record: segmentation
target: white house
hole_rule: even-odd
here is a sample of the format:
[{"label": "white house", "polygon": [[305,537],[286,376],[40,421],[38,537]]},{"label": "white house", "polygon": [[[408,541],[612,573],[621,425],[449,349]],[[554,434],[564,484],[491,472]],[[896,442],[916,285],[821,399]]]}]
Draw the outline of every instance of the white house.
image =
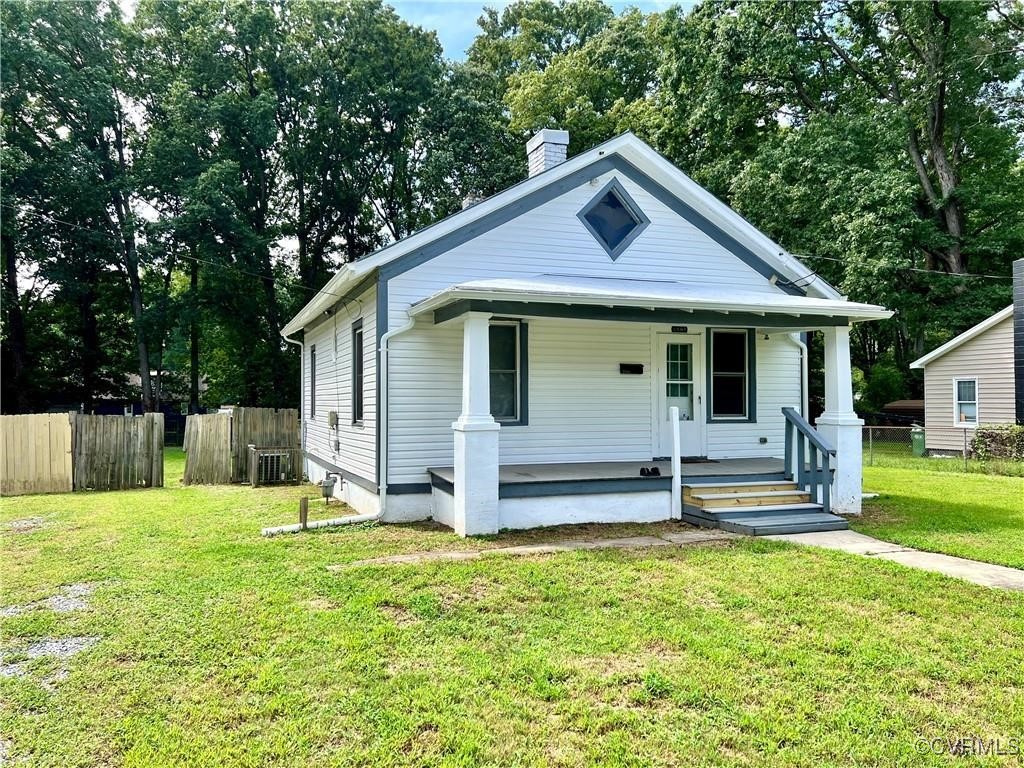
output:
[{"label": "white house", "polygon": [[[820,529],[847,525],[828,511],[859,513],[861,490],[860,422],[853,410],[849,345],[850,324],[890,316],[882,307],[848,301],[809,269],[629,132],[567,160],[568,133],[544,129],[528,143],[529,178],[358,261],[345,265],[281,332],[303,348],[303,439],[309,478],[341,477],[335,492],[362,514],[396,522],[433,518],[464,534],[564,523],[679,519],[751,532]],[[806,350],[801,333],[824,331],[827,406],[815,429],[806,423]],[[668,462],[673,452],[672,406],[678,407],[682,462]]]}]

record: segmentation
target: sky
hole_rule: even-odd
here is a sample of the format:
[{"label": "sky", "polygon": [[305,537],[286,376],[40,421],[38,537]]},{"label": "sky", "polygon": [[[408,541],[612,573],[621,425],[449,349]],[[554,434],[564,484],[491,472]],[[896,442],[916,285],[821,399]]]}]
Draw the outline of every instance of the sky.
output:
[{"label": "sky", "polygon": [[[502,8],[509,3],[503,0],[484,2],[477,0],[386,0],[401,17],[412,23],[437,32],[447,58],[457,60],[465,59],[466,50],[479,30],[475,21],[482,15],[484,7]],[[618,14],[627,7],[636,7],[645,12],[661,10],[675,4],[690,6],[693,2],[673,0],[632,0],[632,2],[614,1],[609,3]]]}]

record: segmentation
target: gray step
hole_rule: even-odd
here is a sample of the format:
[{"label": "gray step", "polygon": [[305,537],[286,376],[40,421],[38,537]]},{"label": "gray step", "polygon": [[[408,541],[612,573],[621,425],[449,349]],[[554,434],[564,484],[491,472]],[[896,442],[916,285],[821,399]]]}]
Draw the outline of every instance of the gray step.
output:
[{"label": "gray step", "polygon": [[784,534],[844,530],[848,528],[846,519],[827,513],[819,512],[817,513],[781,514],[773,516],[762,516],[754,518],[741,518],[737,519],[721,518],[717,521],[719,528],[738,533],[756,536],[775,534]]},{"label": "gray step", "polygon": [[822,505],[811,502],[776,505],[765,505],[738,507],[726,507],[704,508],[684,503],[684,514],[709,520],[716,520],[726,517],[736,518],[751,517],[769,517],[784,514],[795,514],[818,513],[822,512]]}]

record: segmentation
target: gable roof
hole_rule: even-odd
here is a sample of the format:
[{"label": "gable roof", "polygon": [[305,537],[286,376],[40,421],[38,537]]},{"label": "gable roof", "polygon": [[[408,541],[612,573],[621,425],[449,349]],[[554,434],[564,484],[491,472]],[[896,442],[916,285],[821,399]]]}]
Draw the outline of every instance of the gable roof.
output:
[{"label": "gable roof", "polygon": [[1003,321],[1012,316],[1013,310],[1013,304],[998,312],[929,353],[911,363],[909,368],[914,369],[923,368],[930,363],[941,357]]},{"label": "gable roof", "polygon": [[282,330],[282,335],[290,335],[300,330],[343,297],[353,287],[375,270],[404,271],[401,260],[415,260],[412,266],[470,239],[568,190],[576,179],[591,170],[596,176],[614,167],[629,175],[646,177],[666,196],[678,202],[676,210],[706,231],[711,230],[729,243],[734,252],[739,251],[767,277],[774,275],[783,283],[809,280],[800,291],[812,297],[842,300],[839,292],[727,205],[702,187],[634,134],[627,132],[506,189],[468,208],[455,213],[359,260],[343,265],[335,275]]}]

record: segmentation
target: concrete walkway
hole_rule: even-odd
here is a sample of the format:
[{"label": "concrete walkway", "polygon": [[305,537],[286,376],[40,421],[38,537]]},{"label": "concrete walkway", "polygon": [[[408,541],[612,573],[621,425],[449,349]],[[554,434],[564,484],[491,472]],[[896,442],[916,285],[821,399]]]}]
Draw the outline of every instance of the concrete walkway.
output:
[{"label": "concrete walkway", "polygon": [[925,552],[887,542],[850,530],[828,532],[773,535],[764,538],[837,550],[891,561],[907,566],[940,573],[984,586],[1024,591],[1024,571],[1012,568],[941,554]]},{"label": "concrete walkway", "polygon": [[396,564],[416,564],[426,562],[472,560],[495,556],[530,556],[582,550],[609,549],[634,549],[698,544],[713,541],[739,538],[739,534],[713,529],[695,529],[697,530],[655,535],[596,539],[572,539],[476,550],[449,550],[427,551],[360,560],[345,564],[326,566],[330,572],[358,566]]}]

